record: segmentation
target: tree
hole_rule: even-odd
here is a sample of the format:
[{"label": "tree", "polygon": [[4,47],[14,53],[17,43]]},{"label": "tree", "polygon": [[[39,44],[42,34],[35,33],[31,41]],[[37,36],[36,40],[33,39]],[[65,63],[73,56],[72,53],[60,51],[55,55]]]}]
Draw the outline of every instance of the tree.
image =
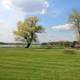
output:
[{"label": "tree", "polygon": [[77,33],[76,31],[78,40],[80,43],[80,12],[75,10],[73,10],[69,17],[69,21],[73,24],[74,24],[77,30]]},{"label": "tree", "polygon": [[35,16],[31,16],[33,17],[28,17],[28,18],[22,21],[19,21],[17,24],[17,28],[15,32],[13,32],[21,38],[25,40],[26,44],[26,48],[29,48],[32,42],[37,40],[37,34],[35,33],[40,33],[44,30],[42,26],[40,25],[38,25],[38,23],[39,19]]}]

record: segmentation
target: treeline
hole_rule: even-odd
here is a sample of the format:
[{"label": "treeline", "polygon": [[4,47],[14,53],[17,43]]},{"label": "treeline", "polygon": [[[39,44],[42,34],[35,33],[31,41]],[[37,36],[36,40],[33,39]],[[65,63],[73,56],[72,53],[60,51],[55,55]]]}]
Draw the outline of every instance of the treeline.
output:
[{"label": "treeline", "polygon": [[[78,48],[79,47],[80,49],[80,43],[77,41],[69,42],[71,41],[58,41],[56,42],[50,42],[40,43],[42,44],[38,43],[32,43],[31,46],[33,48],[76,48],[74,47]],[[25,45],[25,43],[8,43],[0,42],[0,45],[4,45],[9,46],[15,45],[12,47],[24,47]]]},{"label": "treeline", "polygon": [[69,41],[59,41],[57,42],[52,42],[42,43],[41,46],[47,48],[67,48],[72,47],[74,42],[76,42],[77,45],[79,43],[76,41],[71,42]]}]

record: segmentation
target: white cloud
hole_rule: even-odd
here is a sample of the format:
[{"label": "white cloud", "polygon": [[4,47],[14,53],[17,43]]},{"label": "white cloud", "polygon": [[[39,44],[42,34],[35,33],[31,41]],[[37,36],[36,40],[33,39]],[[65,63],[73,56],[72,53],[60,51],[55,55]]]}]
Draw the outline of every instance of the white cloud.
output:
[{"label": "white cloud", "polygon": [[47,9],[49,6],[49,5],[48,1],[44,0],[2,0],[2,2],[3,6],[7,8],[7,9],[11,9],[10,8],[18,10],[24,12],[28,14],[34,14],[35,13],[36,15],[36,13],[41,14],[42,14],[46,13]]},{"label": "white cloud", "polygon": [[13,28],[8,24],[6,24],[8,23],[1,20],[0,21],[0,41],[5,42],[13,42],[14,40],[13,32]]},{"label": "white cloud", "polygon": [[2,0],[2,5],[8,9],[10,9],[12,5],[11,1],[9,0]]},{"label": "white cloud", "polygon": [[54,26],[53,25],[52,29],[61,30],[68,30],[72,29],[74,25],[69,23],[69,24],[60,25]]}]

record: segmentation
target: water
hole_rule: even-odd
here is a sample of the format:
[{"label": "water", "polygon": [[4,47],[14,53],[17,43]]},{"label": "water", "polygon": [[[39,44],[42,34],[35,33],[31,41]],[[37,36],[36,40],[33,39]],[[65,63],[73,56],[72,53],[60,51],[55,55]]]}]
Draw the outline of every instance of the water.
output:
[{"label": "water", "polygon": [[23,45],[0,45],[0,47],[23,47]]}]

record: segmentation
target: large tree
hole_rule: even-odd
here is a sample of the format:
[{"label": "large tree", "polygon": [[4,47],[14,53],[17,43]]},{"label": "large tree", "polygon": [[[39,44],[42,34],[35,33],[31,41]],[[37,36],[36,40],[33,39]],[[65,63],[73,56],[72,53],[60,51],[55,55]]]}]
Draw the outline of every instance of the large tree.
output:
[{"label": "large tree", "polygon": [[69,21],[73,24],[74,24],[75,27],[77,32],[76,31],[77,35],[76,35],[79,42],[80,42],[80,12],[76,10],[73,10],[69,17]]},{"label": "large tree", "polygon": [[17,24],[17,28],[15,32],[13,32],[21,38],[25,40],[26,44],[26,48],[29,48],[32,42],[37,40],[37,34],[35,33],[41,33],[43,31],[43,27],[40,25],[38,25],[38,23],[39,19],[35,16],[31,16],[33,17],[27,17],[29,18],[22,20],[24,21],[19,21]]}]

